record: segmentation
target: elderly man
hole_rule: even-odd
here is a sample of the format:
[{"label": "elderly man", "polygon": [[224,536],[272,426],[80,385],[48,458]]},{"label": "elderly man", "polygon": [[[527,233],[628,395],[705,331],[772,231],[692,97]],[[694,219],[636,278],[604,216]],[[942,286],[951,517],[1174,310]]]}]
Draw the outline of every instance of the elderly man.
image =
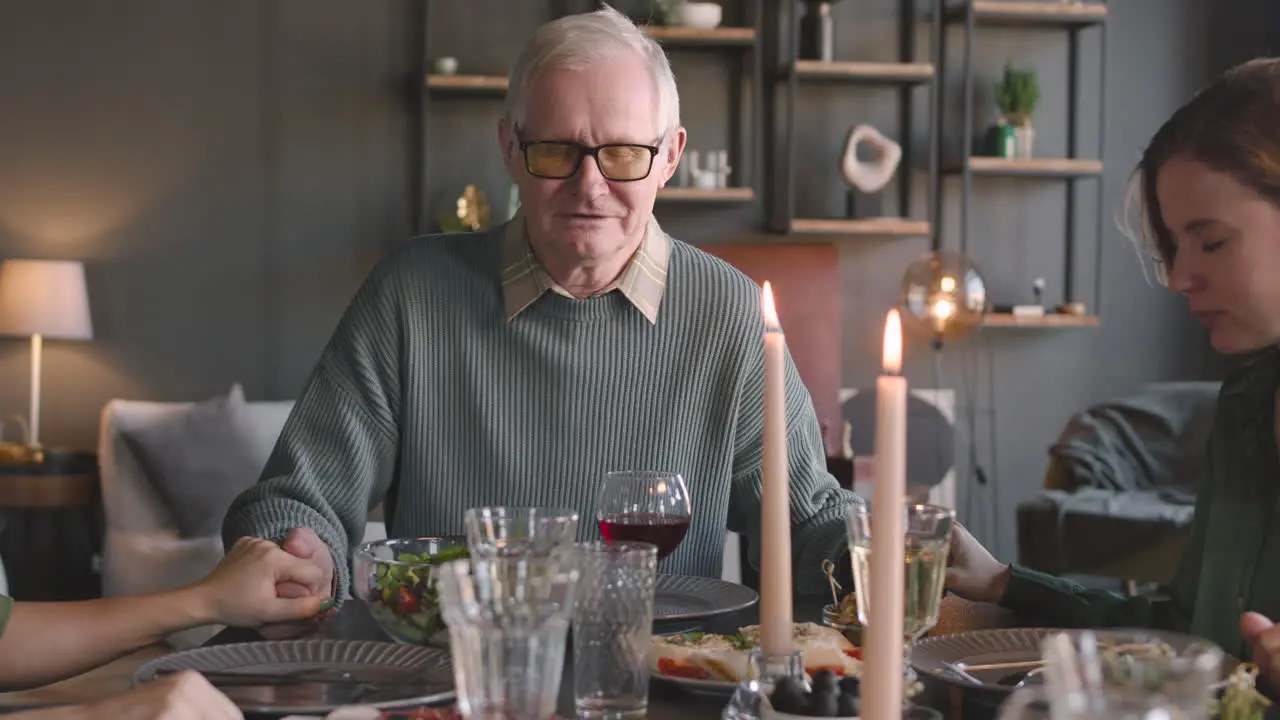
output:
[{"label": "elderly man", "polygon": [[[239,497],[229,511],[222,531],[227,542],[248,535],[279,540],[293,554],[315,560],[347,593],[349,544],[361,538],[368,510],[383,499],[391,535],[460,534],[464,509],[484,505],[573,507],[581,513],[583,536],[593,532],[595,492],[607,470],[662,469],[683,474],[692,499],[692,523],[685,541],[662,565],[665,572],[716,577],[721,572],[725,528],[746,534],[757,558],[761,493],[763,363],[760,288],[733,267],[665,234],[651,216],[656,194],[675,172],[685,143],[674,76],[661,48],[615,10],[559,18],[537,30],[513,66],[499,138],[503,158],[522,195],[522,211],[511,222],[488,232],[421,237],[377,266],[346,311],[284,428],[261,482]],[[812,402],[788,356],[786,386],[794,557],[797,585],[813,589],[822,584],[821,560],[838,557],[845,546],[844,508],[857,499],[825,472],[825,455]],[[331,593],[329,584],[286,592]]]}]

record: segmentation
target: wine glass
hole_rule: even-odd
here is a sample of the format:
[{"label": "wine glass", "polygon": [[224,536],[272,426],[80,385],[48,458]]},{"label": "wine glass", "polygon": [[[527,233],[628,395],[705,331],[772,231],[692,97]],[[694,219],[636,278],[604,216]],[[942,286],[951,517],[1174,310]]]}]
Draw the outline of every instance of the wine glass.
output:
[{"label": "wine glass", "polygon": [[[951,534],[955,521],[955,511],[942,506],[918,504],[905,507],[904,540],[904,664],[909,668],[911,650],[915,642],[937,624],[943,594]],[[872,521],[871,508],[865,503],[856,503],[847,509],[848,540],[852,558],[858,619],[864,627],[870,626]]]},{"label": "wine glass", "polygon": [[606,474],[597,502],[597,517],[601,533],[606,541],[633,541],[650,543],[657,547],[659,563],[680,545],[688,530],[691,520],[691,509],[689,495],[683,478],[678,473],[655,471],[614,471]]}]

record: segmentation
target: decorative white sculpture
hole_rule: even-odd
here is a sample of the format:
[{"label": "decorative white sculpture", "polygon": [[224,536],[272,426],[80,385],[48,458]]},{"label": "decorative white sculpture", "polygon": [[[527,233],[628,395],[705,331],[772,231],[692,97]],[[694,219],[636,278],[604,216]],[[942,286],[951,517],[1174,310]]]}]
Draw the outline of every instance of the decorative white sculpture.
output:
[{"label": "decorative white sculpture", "polygon": [[[852,128],[847,137],[841,161],[841,172],[846,182],[851,186],[864,193],[875,193],[884,188],[896,172],[902,156],[901,146],[870,125],[863,124]],[[864,143],[871,147],[875,153],[875,159],[860,162],[857,155],[859,145]]]}]

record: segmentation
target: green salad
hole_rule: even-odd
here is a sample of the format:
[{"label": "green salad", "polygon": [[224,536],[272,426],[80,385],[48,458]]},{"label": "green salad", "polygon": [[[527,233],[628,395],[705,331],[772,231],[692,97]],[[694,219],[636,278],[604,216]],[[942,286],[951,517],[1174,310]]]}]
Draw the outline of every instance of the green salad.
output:
[{"label": "green salad", "polygon": [[434,566],[469,557],[468,548],[461,546],[444,549],[436,553],[398,553],[395,560],[406,565],[379,564],[376,568],[369,600],[372,612],[384,625],[391,634],[407,642],[422,644],[444,628],[434,576]]}]

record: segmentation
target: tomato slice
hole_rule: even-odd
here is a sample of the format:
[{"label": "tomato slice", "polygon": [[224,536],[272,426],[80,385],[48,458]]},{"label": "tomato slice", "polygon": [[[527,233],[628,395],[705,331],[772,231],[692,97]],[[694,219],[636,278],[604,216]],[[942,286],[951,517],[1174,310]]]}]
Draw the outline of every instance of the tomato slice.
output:
[{"label": "tomato slice", "polygon": [[849,657],[859,660],[863,660],[862,648],[859,647],[843,651]]},{"label": "tomato slice", "polygon": [[398,591],[398,612],[402,614],[412,614],[418,611],[419,604],[418,600],[408,587],[401,586]]},{"label": "tomato slice", "polygon": [[672,658],[663,657],[658,659],[658,670],[660,674],[667,676],[701,680],[710,679],[711,675],[707,670]]}]

